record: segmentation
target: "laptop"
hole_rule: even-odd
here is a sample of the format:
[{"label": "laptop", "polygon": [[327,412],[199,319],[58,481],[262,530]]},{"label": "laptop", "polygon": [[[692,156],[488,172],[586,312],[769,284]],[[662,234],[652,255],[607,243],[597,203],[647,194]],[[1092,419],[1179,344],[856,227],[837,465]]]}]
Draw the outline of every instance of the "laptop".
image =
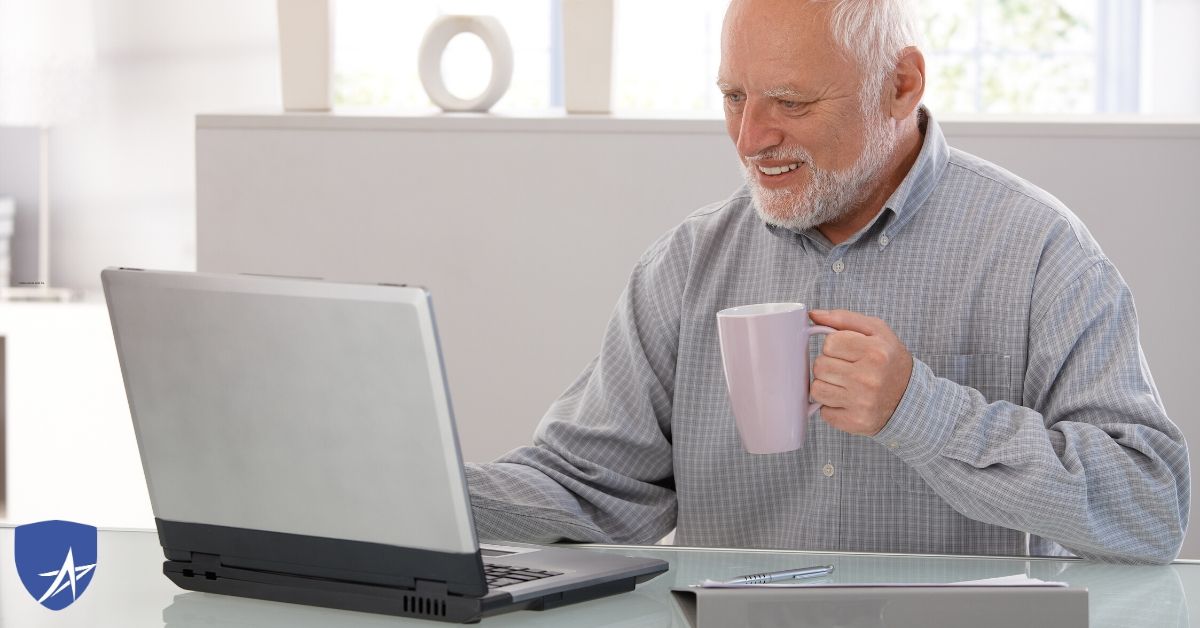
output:
[{"label": "laptop", "polygon": [[317,279],[156,271],[109,267],[101,277],[168,578],[183,589],[327,607],[458,622],[474,622],[487,615],[515,609],[542,610],[630,590],[667,570],[665,561],[599,552],[516,544],[482,545],[477,540],[429,291],[404,285],[336,283]]}]

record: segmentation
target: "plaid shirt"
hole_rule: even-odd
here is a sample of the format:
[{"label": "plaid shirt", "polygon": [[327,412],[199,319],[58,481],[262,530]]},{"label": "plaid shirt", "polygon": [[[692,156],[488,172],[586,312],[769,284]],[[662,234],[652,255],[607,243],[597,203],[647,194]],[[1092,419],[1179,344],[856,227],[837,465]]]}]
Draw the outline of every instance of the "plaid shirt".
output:
[{"label": "plaid shirt", "polygon": [[[1121,561],[1167,561],[1176,557],[1185,532],[1190,495],[1188,454],[1182,433],[1167,417],[1139,344],[1134,302],[1125,282],[1077,217],[1052,196],[991,163],[948,147],[937,123],[924,112],[924,142],[916,163],[873,222],[836,247],[815,229],[799,232],[769,227],[756,215],[748,190],[697,211],[651,246],[639,260],[607,328],[600,353],[545,415],[530,446],[516,449],[492,463],[466,465],[478,533],[483,537],[536,541],[653,542],[675,527],[681,545],[1004,555],[1065,553]],[[739,442],[727,397],[715,318],[721,308],[762,302],[804,302],[814,309],[845,309],[884,319],[915,356],[907,392],[887,425],[873,438],[842,433],[820,420],[810,421],[805,445],[796,452],[748,455]],[[820,341],[809,344],[815,359]]]}]

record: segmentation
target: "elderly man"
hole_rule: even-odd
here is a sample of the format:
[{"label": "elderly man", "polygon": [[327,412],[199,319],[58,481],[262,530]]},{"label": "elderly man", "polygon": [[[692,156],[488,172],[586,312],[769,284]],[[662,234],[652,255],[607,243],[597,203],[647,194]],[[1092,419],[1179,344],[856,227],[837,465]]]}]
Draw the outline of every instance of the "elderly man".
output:
[{"label": "elderly man", "polygon": [[[912,19],[902,0],[734,0],[725,19],[719,77],[729,134],[745,166],[746,186],[727,200],[700,209],[655,243],[638,261],[604,337],[601,353],[548,412],[532,445],[467,470],[477,524],[482,536],[546,541],[653,542],[675,526],[678,544],[858,551],[996,554],[1063,554],[1130,562],[1166,562],[1176,557],[1185,532],[1190,494],[1188,455],[1182,434],[1166,416],[1140,348],[1132,296],[1119,274],[1077,218],[1052,196],[991,163],[948,147],[938,125],[921,105],[925,61],[914,44]],[[725,391],[715,314],[726,307],[763,302],[801,302],[813,305],[812,321],[835,328],[814,361],[811,396],[824,407],[800,450],[781,454],[748,455],[738,439]]]}]

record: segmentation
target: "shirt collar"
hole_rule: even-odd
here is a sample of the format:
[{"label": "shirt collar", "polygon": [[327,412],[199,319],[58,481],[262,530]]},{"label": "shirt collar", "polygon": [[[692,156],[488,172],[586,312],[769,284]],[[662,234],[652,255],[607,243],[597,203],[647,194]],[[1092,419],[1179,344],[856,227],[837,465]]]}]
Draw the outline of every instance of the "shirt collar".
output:
[{"label": "shirt collar", "polygon": [[[921,105],[918,111],[918,122],[924,133],[921,149],[915,162],[900,184],[888,199],[878,215],[844,244],[851,244],[863,235],[875,229],[884,221],[883,234],[891,237],[902,228],[923,205],[940,180],[949,159],[949,147],[939,126],[925,106]],[[832,245],[817,229],[813,228],[798,233],[826,248]],[[764,226],[775,235],[794,237],[793,231],[770,225]]]},{"label": "shirt collar", "polygon": [[880,218],[890,210],[893,217],[884,229],[884,234],[890,237],[901,228],[924,204],[941,178],[949,159],[949,147],[939,126],[925,106],[921,105],[919,109],[919,123],[925,132],[922,147],[914,164],[901,183],[885,203]]}]

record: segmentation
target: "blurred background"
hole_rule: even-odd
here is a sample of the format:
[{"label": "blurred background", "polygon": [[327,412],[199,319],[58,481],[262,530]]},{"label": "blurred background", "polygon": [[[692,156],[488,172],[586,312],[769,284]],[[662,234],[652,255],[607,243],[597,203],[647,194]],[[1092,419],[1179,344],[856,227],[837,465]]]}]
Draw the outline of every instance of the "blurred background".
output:
[{"label": "blurred background", "polygon": [[[275,3],[267,0],[0,0],[0,125],[48,125],[53,210],[51,284],[82,290],[98,289],[97,268],[126,259],[162,268],[194,268],[193,116],[197,113],[278,106],[280,98]],[[1200,3],[1193,0],[920,0],[930,75],[926,101],[937,115],[1143,115],[1200,114]],[[484,13],[498,16],[514,43],[515,72],[509,92],[492,110],[505,115],[550,112],[562,105],[561,42],[557,26],[559,0],[335,0],[335,97],[337,107],[421,113],[433,110],[417,78],[416,52],[423,31],[438,14]],[[719,118],[721,105],[714,83],[719,54],[719,31],[727,0],[617,0],[614,105],[619,114]],[[462,34],[449,45],[443,65],[451,91],[475,94],[491,73],[481,41]],[[14,250],[13,281],[29,280],[32,261]]]}]

